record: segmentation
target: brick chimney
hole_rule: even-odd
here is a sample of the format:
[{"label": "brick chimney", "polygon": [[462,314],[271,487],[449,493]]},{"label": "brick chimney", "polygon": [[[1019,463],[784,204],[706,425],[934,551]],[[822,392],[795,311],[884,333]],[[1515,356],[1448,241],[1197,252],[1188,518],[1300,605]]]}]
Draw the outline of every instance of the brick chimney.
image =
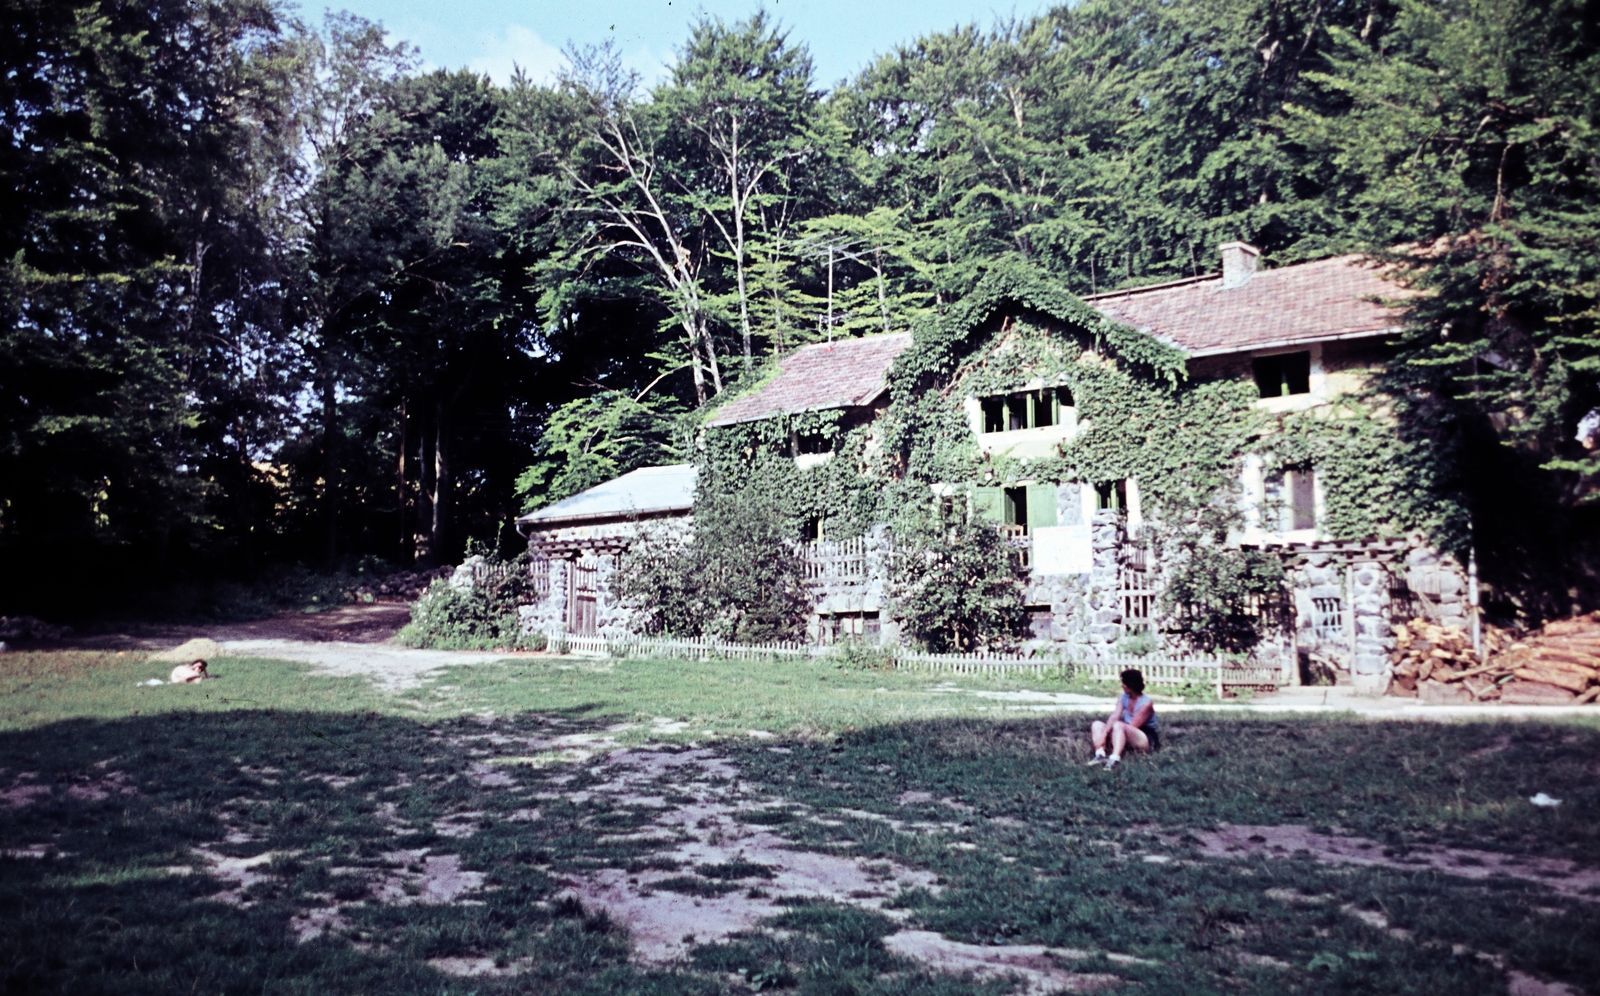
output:
[{"label": "brick chimney", "polygon": [[1240,287],[1249,282],[1255,271],[1260,250],[1243,242],[1234,241],[1225,243],[1220,246],[1223,267],[1222,286],[1225,289]]}]

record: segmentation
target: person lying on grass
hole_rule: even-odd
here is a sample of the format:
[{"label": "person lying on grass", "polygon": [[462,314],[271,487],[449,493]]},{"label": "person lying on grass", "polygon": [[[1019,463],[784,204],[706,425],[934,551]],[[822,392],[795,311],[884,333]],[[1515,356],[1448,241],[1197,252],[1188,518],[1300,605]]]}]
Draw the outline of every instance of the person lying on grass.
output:
[{"label": "person lying on grass", "polygon": [[[1158,723],[1154,710],[1153,698],[1144,694],[1144,679],[1138,669],[1128,669],[1121,672],[1122,691],[1106,720],[1093,722],[1090,733],[1096,754],[1088,763],[1092,766],[1103,764],[1108,771],[1118,765],[1125,750],[1129,748],[1139,752],[1148,752],[1159,744]],[[1107,758],[1106,747],[1108,736],[1111,743],[1111,754]]]}]

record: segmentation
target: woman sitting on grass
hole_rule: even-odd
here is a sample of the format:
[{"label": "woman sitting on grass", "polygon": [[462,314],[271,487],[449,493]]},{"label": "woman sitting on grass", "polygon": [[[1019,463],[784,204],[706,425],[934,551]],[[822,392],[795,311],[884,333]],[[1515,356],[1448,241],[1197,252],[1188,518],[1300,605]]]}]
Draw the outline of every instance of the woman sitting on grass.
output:
[{"label": "woman sitting on grass", "polygon": [[[1128,669],[1121,672],[1122,693],[1105,721],[1094,721],[1091,732],[1095,755],[1088,763],[1092,766],[1103,764],[1108,771],[1119,765],[1124,750],[1130,747],[1135,751],[1148,752],[1159,744],[1158,724],[1152,698],[1144,693],[1144,679],[1138,669]],[[1106,745],[1108,733],[1111,741],[1111,755],[1107,758]]]}]

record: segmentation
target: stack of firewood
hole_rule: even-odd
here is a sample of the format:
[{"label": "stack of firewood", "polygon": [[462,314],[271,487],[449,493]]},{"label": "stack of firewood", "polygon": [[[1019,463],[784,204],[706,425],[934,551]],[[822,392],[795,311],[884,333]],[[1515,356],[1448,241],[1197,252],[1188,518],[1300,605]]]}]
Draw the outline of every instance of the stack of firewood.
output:
[{"label": "stack of firewood", "polygon": [[1459,629],[1441,627],[1419,618],[1394,628],[1397,644],[1393,657],[1392,693],[1439,703],[1499,700],[1509,704],[1582,704],[1600,701],[1600,613],[1549,623],[1539,630],[1518,633],[1485,626],[1482,663],[1474,656],[1469,635]]}]

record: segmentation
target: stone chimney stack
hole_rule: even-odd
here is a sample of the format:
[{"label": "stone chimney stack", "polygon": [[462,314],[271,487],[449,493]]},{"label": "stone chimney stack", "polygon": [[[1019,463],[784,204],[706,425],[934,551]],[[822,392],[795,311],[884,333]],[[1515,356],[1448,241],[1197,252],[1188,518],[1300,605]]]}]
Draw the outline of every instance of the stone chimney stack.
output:
[{"label": "stone chimney stack", "polygon": [[1235,241],[1224,243],[1220,247],[1223,267],[1222,286],[1225,289],[1240,287],[1249,282],[1255,271],[1260,250],[1243,242]]}]

